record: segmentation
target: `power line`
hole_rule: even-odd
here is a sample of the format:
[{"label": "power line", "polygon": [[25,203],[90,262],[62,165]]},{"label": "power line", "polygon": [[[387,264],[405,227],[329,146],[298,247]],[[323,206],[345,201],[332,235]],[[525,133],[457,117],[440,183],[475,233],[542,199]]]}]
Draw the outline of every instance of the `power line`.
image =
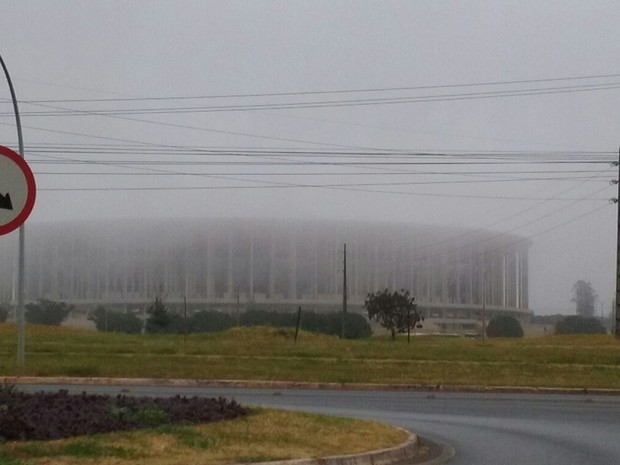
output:
[{"label": "power line", "polygon": [[[609,204],[605,204],[596,208],[557,224],[551,226],[541,231],[525,236],[515,236],[507,241],[496,247],[482,251],[475,251],[466,256],[459,255],[458,258],[448,260],[445,264],[459,265],[462,262],[489,254],[498,253],[510,247],[521,243],[525,243],[536,237],[543,235],[594,214],[604,209],[609,207]],[[437,254],[414,258],[405,264],[411,265],[411,261],[425,261],[420,265],[416,265],[416,271],[428,270],[433,268],[433,265],[424,263],[430,258],[442,255],[442,253],[435,253]],[[501,233],[489,238],[483,238],[472,245],[478,245],[478,243],[488,242],[502,235],[507,236],[511,235],[510,231],[506,233]],[[470,245],[458,247],[457,251],[461,251],[472,247]],[[398,262],[395,266],[402,266],[404,262]]]},{"label": "power line", "polygon": [[[403,104],[430,102],[439,102],[481,99],[514,97],[607,90],[612,90],[620,88],[620,82],[615,83],[541,88],[532,89],[491,91],[466,93],[439,94],[420,96],[413,96],[382,98],[314,101],[308,102],[274,103],[268,103],[241,105],[222,105],[216,106],[153,108],[79,110],[37,111],[24,112],[24,116],[38,117],[81,116],[87,115],[96,116],[142,115],[151,114],[176,114],[222,112],[236,112],[277,110],[324,108]],[[10,112],[0,113],[0,117],[10,116]],[[49,105],[32,103],[34,105],[55,108]]]},{"label": "power line", "polygon": [[[334,162],[322,161],[311,162],[307,161],[211,161],[164,160],[117,160],[112,163],[117,166],[143,166],[147,165],[152,166],[473,166],[540,165],[555,165],[604,164],[610,163],[604,160],[581,160],[575,161],[565,160],[543,161],[440,161],[435,162],[419,161],[380,161],[376,162],[360,161],[353,161],[349,162],[343,161]],[[34,159],[29,162],[35,164],[58,165],[68,165],[91,164],[93,160],[44,160]]]},{"label": "power line", "polygon": [[[544,220],[579,203],[587,200],[591,200],[592,196],[602,192],[605,188],[595,192],[584,198],[574,199],[571,203],[540,216],[507,231],[498,233],[492,233],[486,237],[478,239],[472,242],[459,246],[457,250],[468,250],[475,246],[492,241],[499,238],[513,235],[514,232],[539,221]],[[490,250],[480,253],[474,252],[468,257],[471,258],[496,251],[500,251],[511,245],[525,241],[569,223],[600,210],[608,206],[609,202],[586,214],[551,227],[540,233],[517,239],[517,240],[508,244],[504,243],[496,249]],[[428,261],[430,259],[442,256],[445,252],[439,251],[415,257],[408,259],[407,264],[414,262]],[[474,231],[470,231],[465,234],[461,235],[438,242],[437,244],[442,243],[456,241],[463,238],[486,229],[486,227]],[[404,262],[400,261],[393,261],[396,266],[401,266]]]},{"label": "power line", "polygon": [[[462,240],[467,237],[487,230],[500,224],[513,219],[537,208],[551,201],[559,199],[560,196],[580,187],[586,183],[600,176],[611,168],[605,168],[607,169],[600,170],[582,182],[561,191],[554,196],[514,213],[500,219],[471,230],[463,234],[458,234],[416,247],[416,251],[426,250],[434,248],[448,242],[453,242],[456,240]],[[581,201],[584,201],[588,198],[582,198]]]},{"label": "power line", "polygon": [[[292,142],[309,145],[335,147],[357,149],[364,149],[364,147],[354,146],[343,144],[336,144],[312,141],[299,139],[279,137],[230,131],[172,123],[118,116],[106,116],[108,117],[127,121],[138,122],[162,126],[192,130],[224,135],[248,137],[263,140],[291,143]],[[124,142],[149,146],[175,148],[184,148],[183,146],[159,144],[128,139],[82,133],[60,130],[30,126],[21,126],[28,129],[57,134],[71,135],[109,141]],[[0,125],[9,126],[14,125],[0,122]]]},{"label": "power line", "polygon": [[604,155],[609,157],[604,160],[613,161],[613,152],[589,152],[527,151],[424,151],[407,149],[395,150],[338,150],[268,149],[247,150],[241,149],[232,149],[186,148],[182,147],[172,150],[166,147],[149,147],[121,146],[108,148],[99,146],[31,146],[28,153],[68,153],[110,155],[136,155],[140,154],[169,156],[173,155],[196,156],[266,156],[307,157],[358,158],[362,157],[371,158],[431,158],[482,159],[518,159],[525,160],[533,158],[537,160],[549,160],[560,159],[569,160],[592,159],[602,160]]},{"label": "power line", "polygon": [[[438,194],[418,192],[410,192],[354,188],[350,186],[335,185],[289,184],[282,184],[280,185],[246,186],[194,186],[164,187],[160,186],[150,187],[79,187],[71,188],[67,187],[57,188],[41,188],[37,191],[56,192],[87,191],[96,192],[123,191],[189,191],[212,190],[239,190],[262,189],[288,189],[292,188],[303,189],[328,189],[357,192],[426,197],[443,198],[466,199],[509,200],[538,201],[546,200],[567,201],[584,200],[580,198],[529,197],[519,196],[487,195],[447,194]],[[596,201],[607,201],[609,198],[595,198],[587,200]],[[257,181],[255,182],[268,183],[265,181]]]},{"label": "power line", "polygon": [[285,96],[319,95],[357,93],[384,92],[457,88],[510,85],[516,85],[583,80],[618,78],[620,74],[602,74],[600,75],[590,75],[520,80],[490,81],[436,85],[390,87],[383,87],[348,89],[330,90],[258,93],[206,95],[188,96],[138,97],[83,99],[60,99],[38,100],[24,100],[19,102],[24,104],[45,103],[79,103],[86,102],[90,103],[101,102],[154,101],[236,98],[274,97]]},{"label": "power line", "polygon": [[[495,171],[488,172],[480,171],[469,171],[463,172],[445,171],[441,172],[437,171],[425,172],[404,172],[399,171],[393,172],[332,172],[270,172],[266,171],[258,172],[239,172],[233,173],[237,176],[275,176],[279,177],[284,176],[328,177],[335,176],[343,177],[354,176],[358,177],[381,176],[440,176],[457,176],[462,177],[466,176],[487,177],[499,174],[552,174],[579,173],[580,175],[597,172],[596,170],[556,170],[552,171],[515,171],[517,172]],[[98,176],[178,176],[197,175],[201,173],[177,172],[168,172],[146,173],[129,171],[111,172],[89,171],[36,171],[40,175],[52,175],[87,176],[91,175]],[[519,178],[504,178],[510,180],[519,180],[523,181],[534,180],[569,180],[590,179],[589,177],[583,176],[564,176],[560,177],[538,178],[529,178],[525,177]],[[214,175],[220,174],[223,175],[232,174],[229,172],[210,172],[207,174]]]}]

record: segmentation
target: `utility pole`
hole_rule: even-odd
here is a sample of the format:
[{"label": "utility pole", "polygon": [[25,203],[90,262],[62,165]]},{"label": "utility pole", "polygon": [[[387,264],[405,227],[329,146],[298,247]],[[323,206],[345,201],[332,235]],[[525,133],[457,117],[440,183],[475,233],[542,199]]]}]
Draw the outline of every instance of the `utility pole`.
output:
[{"label": "utility pole", "polygon": [[239,288],[237,285],[236,292],[236,326],[239,326],[240,322],[240,295]]},{"label": "utility pole", "polygon": [[300,305],[298,308],[298,310],[296,324],[296,328],[295,332],[294,341],[297,342],[300,325],[301,319],[301,312],[302,310]]},{"label": "utility pole", "polygon": [[343,303],[342,314],[341,329],[341,333],[340,338],[343,339],[345,334],[345,318],[347,311],[347,263],[346,246],[345,242],[343,253]]},{"label": "utility pole", "polygon": [[[19,229],[18,262],[17,291],[16,319],[17,329],[17,366],[21,368],[25,367],[25,315],[24,306],[25,274],[24,270],[25,264],[25,229],[23,224]],[[12,81],[5,63],[0,54],[0,64],[2,67],[8,84],[12,100],[15,116],[18,140],[19,154],[22,158],[25,158],[21,121],[16,97]]]},{"label": "utility pole", "polygon": [[183,310],[183,326],[184,342],[187,342],[187,334],[188,330],[187,323],[187,319],[188,315],[187,310],[187,289],[183,300],[184,307]]},{"label": "utility pole", "polygon": [[616,338],[620,338],[620,262],[620,147],[619,149],[619,157],[617,165],[618,169],[618,177],[616,181],[618,191],[617,198],[615,199],[617,207],[617,252],[616,275],[616,287],[615,310],[615,316],[614,333]]},{"label": "utility pole", "polygon": [[486,279],[484,279],[484,274],[483,276],[483,286],[482,307],[482,340],[483,344],[485,343],[486,331]]},{"label": "utility pole", "polygon": [[482,340],[483,344],[485,343],[486,331],[486,269],[484,268],[486,253],[483,257],[482,281],[482,304],[481,308],[482,330]]}]

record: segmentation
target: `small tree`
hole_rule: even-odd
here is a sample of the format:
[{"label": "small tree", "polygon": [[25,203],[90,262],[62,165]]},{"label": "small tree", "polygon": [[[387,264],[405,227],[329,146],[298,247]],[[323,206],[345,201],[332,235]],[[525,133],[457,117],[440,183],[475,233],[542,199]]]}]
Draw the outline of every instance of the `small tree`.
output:
[{"label": "small tree", "polygon": [[574,316],[568,316],[557,322],[555,328],[555,334],[606,334],[606,329],[599,320],[593,317],[585,317],[576,315]]},{"label": "small tree", "polygon": [[486,329],[486,333],[488,337],[523,337],[524,333],[519,321],[515,317],[508,315],[499,315],[491,319]]},{"label": "small tree", "polygon": [[154,302],[147,308],[146,312],[149,316],[146,322],[146,331],[150,333],[163,333],[168,332],[173,320],[170,312],[160,297],[156,297]]},{"label": "small tree", "polygon": [[571,301],[576,303],[576,314],[587,317],[593,317],[595,312],[595,303],[598,297],[590,282],[579,280],[573,286],[573,297]]},{"label": "small tree", "polygon": [[61,324],[62,322],[75,307],[64,302],[57,302],[45,299],[39,299],[38,303],[30,303],[25,305],[25,320],[29,323],[33,324],[52,325],[57,326]]},{"label": "small tree", "polygon": [[415,298],[410,296],[408,291],[403,290],[391,292],[387,289],[368,294],[364,304],[367,311],[369,319],[377,321],[391,333],[392,339],[395,339],[397,333],[407,333],[422,320],[417,310],[417,306],[415,303]]}]

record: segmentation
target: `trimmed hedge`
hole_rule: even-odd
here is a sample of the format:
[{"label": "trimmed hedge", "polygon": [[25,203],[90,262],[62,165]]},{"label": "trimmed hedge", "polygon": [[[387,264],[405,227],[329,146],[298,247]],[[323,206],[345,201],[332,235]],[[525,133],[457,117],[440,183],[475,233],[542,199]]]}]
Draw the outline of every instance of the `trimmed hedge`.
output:
[{"label": "trimmed hedge", "polygon": [[607,332],[604,326],[597,318],[580,316],[579,314],[574,316],[568,316],[557,322],[555,328],[555,334],[606,334]]},{"label": "trimmed hedge", "polygon": [[[224,331],[235,326],[235,318],[229,314],[214,310],[203,310],[195,312],[185,320],[179,313],[166,309],[157,321],[161,324],[155,326],[146,324],[146,332],[171,333],[199,333]],[[108,310],[104,306],[99,306],[90,313],[89,317],[95,324],[97,331],[140,333],[143,327],[143,321],[133,313]],[[239,315],[239,326],[268,326],[282,328],[295,328],[297,321],[297,313],[259,310],[249,310]],[[306,331],[332,335],[340,335],[342,326],[342,313],[338,312],[323,313],[309,312],[302,312],[300,328]],[[370,323],[361,315],[354,313],[346,313],[345,318],[345,326],[344,337],[348,339],[371,337]]]},{"label": "trimmed hedge", "polygon": [[[342,326],[342,313],[326,313],[304,312],[302,310],[300,328],[306,331],[326,334],[331,335],[340,335]],[[271,311],[255,310],[250,310],[240,315],[240,325],[245,326],[253,326],[296,327],[297,314]],[[364,338],[371,336],[371,330],[370,325],[364,317],[358,314],[352,313],[345,313],[345,328],[344,337],[348,339]]]},{"label": "trimmed hedge", "polygon": [[523,337],[524,333],[519,321],[515,317],[507,315],[500,315],[493,318],[489,323],[486,329],[486,333],[488,337]]}]

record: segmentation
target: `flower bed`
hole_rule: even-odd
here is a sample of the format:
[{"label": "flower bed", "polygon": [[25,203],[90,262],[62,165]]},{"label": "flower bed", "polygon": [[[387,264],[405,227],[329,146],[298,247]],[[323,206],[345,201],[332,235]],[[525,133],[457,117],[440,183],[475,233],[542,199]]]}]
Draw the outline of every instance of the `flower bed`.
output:
[{"label": "flower bed", "polygon": [[248,411],[233,400],[197,397],[190,398],[178,396],[167,398],[133,397],[123,395],[113,396],[88,394],[72,395],[63,390],[55,393],[42,392],[33,394],[18,392],[10,388],[1,388],[0,393],[0,441],[23,440],[49,440],[84,435],[149,428],[167,424],[191,424],[212,422],[246,415]]}]

